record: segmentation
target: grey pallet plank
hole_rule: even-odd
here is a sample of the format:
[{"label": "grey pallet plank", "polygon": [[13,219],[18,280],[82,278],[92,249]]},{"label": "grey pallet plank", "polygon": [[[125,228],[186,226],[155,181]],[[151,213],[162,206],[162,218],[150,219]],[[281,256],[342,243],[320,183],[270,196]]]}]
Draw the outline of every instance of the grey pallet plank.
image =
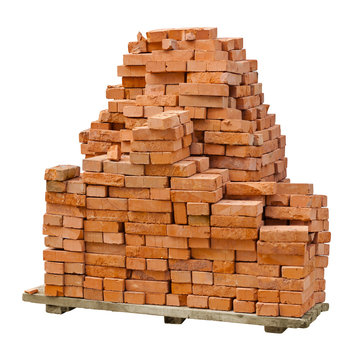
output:
[{"label": "grey pallet plank", "polygon": [[153,305],[142,305],[122,303],[115,303],[77,298],[61,297],[49,297],[44,295],[43,286],[38,286],[38,293],[31,295],[24,292],[22,296],[23,301],[28,302],[49,305],[66,308],[77,308],[103,310],[111,311],[153,315],[162,316],[172,318],[207,320],[247,324],[260,325],[271,328],[306,328],[313,322],[322,311],[327,311],[330,306],[326,303],[321,303],[316,305],[301,318],[283,317],[273,317],[259,316],[255,314],[241,313],[236,313],[232,311],[221,311],[205,309],[199,309],[184,307],[180,307]]}]

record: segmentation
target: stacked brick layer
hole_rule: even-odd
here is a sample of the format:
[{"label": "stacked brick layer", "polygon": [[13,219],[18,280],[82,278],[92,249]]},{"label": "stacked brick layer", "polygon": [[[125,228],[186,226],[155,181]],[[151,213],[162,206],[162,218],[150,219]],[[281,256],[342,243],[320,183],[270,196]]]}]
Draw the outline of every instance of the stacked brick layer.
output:
[{"label": "stacked brick layer", "polygon": [[300,317],[315,304],[325,300],[324,269],[327,265],[329,250],[328,212],[325,195],[314,195],[312,184],[292,184],[286,177],[285,137],[275,123],[275,115],[269,114],[258,78],[256,60],[247,60],[242,38],[217,38],[217,28],[193,28],[149,31],[146,40],[140,33],[136,42],[129,43],[129,54],[124,55],[124,65],[118,67],[118,75],[122,77],[122,85],[108,86],[105,96],[110,99],[108,109],[101,111],[98,120],[91,123],[91,128],[80,133],[81,151],[85,156],[82,175],[78,167],[60,166],[46,170],[47,190],[47,212],[44,218],[45,243],[49,248],[44,251],[46,294],[50,296],[72,296],[105,301],[194,307],[277,316]]}]

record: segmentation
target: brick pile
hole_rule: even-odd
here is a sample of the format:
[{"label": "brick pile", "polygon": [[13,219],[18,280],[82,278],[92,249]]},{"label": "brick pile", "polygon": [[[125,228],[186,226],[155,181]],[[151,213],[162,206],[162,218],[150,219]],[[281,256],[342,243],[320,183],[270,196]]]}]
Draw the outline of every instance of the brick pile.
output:
[{"label": "brick pile", "polygon": [[101,111],[98,120],[92,122],[90,129],[80,132],[81,153],[85,155],[82,175],[78,167],[62,166],[45,170],[47,211],[44,220],[45,245],[50,248],[44,251],[45,269],[45,293],[50,296],[67,296],[104,301],[189,307],[273,316],[300,317],[314,305],[325,300],[324,269],[327,265],[330,237],[326,196],[314,195],[312,184],[292,184],[286,176],[285,138],[264,100],[262,84],[258,83],[257,60],[247,60],[242,38],[217,38],[217,28],[191,28],[149,31],[146,38],[139,34],[136,42],[129,43],[129,53],[123,56],[124,64],[118,67],[118,75],[122,77],[122,85],[107,86],[108,109]]}]

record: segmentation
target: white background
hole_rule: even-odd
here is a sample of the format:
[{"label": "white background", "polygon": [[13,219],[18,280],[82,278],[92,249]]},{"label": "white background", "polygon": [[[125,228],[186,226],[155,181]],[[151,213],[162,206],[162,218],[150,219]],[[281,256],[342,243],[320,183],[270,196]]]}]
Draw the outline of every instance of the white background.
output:
[{"label": "white background", "polygon": [[[299,359],[329,358],[335,356],[358,358],[359,288],[359,176],[359,25],[357,1],[175,1],[2,1],[0,6],[1,176],[1,308],[1,334],[0,358],[16,359],[26,356],[39,359],[97,359],[101,358],[200,359],[236,358]],[[60,164],[82,164],[77,134],[97,118],[99,111],[106,107],[105,85],[118,83],[115,66],[122,63],[122,54],[127,51],[127,42],[136,40],[136,32],[159,28],[188,26],[217,26],[219,36],[243,36],[248,58],[258,58],[260,81],[264,83],[265,102],[269,103],[287,137],[288,174],[292,182],[313,182],[316,193],[329,195],[330,229],[333,235],[329,267],[326,271],[327,299],[331,308],[307,329],[288,330],[282,335],[267,334],[258,326],[189,320],[180,326],[164,325],[161,317],[84,310],[78,309],[61,316],[46,314],[44,306],[20,302],[22,290],[43,283],[43,254],[42,217],[45,210],[43,173],[45,168]]]}]

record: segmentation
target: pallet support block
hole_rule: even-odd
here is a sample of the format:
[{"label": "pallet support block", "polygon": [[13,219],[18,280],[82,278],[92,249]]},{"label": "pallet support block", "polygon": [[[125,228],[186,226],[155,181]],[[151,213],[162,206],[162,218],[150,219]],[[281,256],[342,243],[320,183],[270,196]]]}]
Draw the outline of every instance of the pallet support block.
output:
[{"label": "pallet support block", "polygon": [[74,307],[58,306],[47,304],[46,305],[46,311],[47,313],[56,314],[60,315],[70,311],[74,309]]},{"label": "pallet support block", "polygon": [[186,320],[185,318],[181,318],[168,316],[164,316],[164,323],[169,324],[181,324]]}]

